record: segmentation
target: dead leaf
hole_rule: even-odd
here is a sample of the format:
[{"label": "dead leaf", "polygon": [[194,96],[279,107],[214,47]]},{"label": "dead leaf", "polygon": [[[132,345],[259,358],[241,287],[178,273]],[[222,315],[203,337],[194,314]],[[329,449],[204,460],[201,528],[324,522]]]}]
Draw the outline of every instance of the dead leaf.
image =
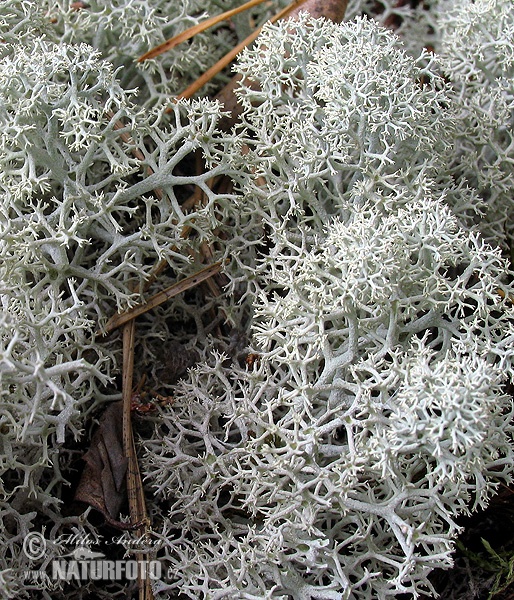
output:
[{"label": "dead leaf", "polygon": [[101,416],[98,427],[91,440],[90,447],[83,458],[86,464],[75,494],[75,500],[89,505],[100,512],[108,524],[121,529],[132,529],[133,525],[119,521],[119,512],[126,499],[126,474],[128,461],[124,454],[123,445],[123,405],[121,401],[110,404]]}]

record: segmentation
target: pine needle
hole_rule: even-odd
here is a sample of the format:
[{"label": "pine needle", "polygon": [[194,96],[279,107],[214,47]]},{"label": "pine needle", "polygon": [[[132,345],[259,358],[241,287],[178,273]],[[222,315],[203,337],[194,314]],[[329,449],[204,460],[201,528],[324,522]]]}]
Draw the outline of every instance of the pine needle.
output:
[{"label": "pine needle", "polygon": [[171,38],[147,52],[138,58],[137,62],[142,62],[153,58],[175,47],[185,41],[215,25],[236,15],[262,3],[267,0],[249,0],[245,4],[210,18],[198,24]]}]

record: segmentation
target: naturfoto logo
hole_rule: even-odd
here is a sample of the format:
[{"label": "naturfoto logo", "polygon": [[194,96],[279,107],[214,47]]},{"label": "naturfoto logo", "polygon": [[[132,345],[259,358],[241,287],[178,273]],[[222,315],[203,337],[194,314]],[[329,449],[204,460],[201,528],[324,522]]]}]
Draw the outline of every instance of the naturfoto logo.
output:
[{"label": "naturfoto logo", "polygon": [[[146,579],[158,580],[162,571],[160,562],[156,560],[113,560],[107,559],[104,553],[94,551],[91,547],[91,540],[87,537],[71,538],[76,544],[76,548],[56,559],[52,560],[50,564],[51,572],[29,570],[25,575],[31,579],[43,582],[81,580],[104,580],[108,581]],[[46,552],[46,540],[40,532],[30,532],[24,540],[23,551],[29,560],[36,561],[42,558]]]}]

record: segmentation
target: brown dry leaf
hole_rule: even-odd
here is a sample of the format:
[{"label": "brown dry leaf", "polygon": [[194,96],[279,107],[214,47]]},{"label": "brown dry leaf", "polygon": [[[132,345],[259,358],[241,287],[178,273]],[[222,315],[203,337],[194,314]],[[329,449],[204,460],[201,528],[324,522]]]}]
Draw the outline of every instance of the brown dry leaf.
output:
[{"label": "brown dry leaf", "polygon": [[75,494],[75,500],[89,505],[100,512],[108,524],[121,529],[130,529],[134,526],[118,520],[119,511],[126,500],[126,486],[125,481],[128,461],[124,454],[123,443],[123,403],[119,401],[109,405],[101,416],[98,427],[91,440],[90,447],[83,458],[86,464]]}]

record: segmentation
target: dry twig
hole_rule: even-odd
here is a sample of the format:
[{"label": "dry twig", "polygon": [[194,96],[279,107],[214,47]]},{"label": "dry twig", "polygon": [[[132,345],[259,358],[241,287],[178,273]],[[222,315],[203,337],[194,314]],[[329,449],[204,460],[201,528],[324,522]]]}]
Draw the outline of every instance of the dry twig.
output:
[{"label": "dry twig", "polygon": [[206,280],[220,272],[222,266],[222,262],[216,262],[202,269],[196,273],[179,281],[171,286],[155,294],[144,303],[135,306],[122,313],[115,314],[105,326],[105,332],[106,334],[119,327],[131,321],[137,317],[162,304],[172,297],[176,296]]}]

